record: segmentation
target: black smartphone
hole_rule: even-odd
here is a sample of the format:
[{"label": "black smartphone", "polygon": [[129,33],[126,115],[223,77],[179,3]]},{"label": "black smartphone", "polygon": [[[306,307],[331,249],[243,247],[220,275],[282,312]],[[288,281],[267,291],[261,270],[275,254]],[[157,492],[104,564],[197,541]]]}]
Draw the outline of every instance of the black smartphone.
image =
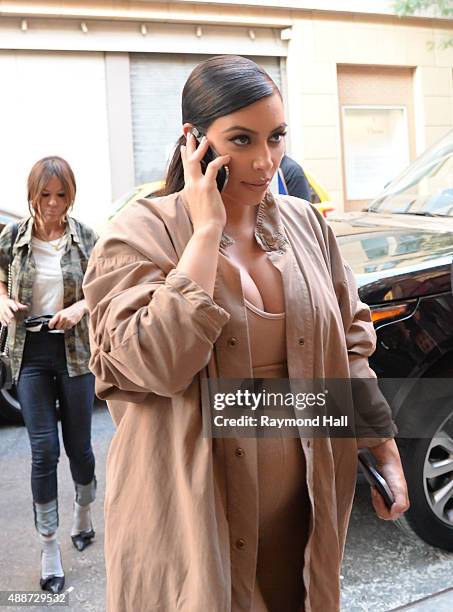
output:
[{"label": "black smartphone", "polygon": [[[222,166],[218,171],[216,179],[217,185],[219,192],[222,192],[225,188],[227,184],[229,175],[228,166]],[[208,164],[212,161],[219,156],[218,154],[212,146],[209,146],[207,151],[201,162],[202,173],[205,174]],[[191,132],[194,136],[200,145],[203,134],[196,128],[192,128]]]},{"label": "black smartphone", "polygon": [[359,465],[363,473],[365,478],[371,486],[374,486],[383,499],[386,506],[389,511],[395,500],[393,494],[387,482],[373,464],[366,449],[360,449],[358,452]]}]

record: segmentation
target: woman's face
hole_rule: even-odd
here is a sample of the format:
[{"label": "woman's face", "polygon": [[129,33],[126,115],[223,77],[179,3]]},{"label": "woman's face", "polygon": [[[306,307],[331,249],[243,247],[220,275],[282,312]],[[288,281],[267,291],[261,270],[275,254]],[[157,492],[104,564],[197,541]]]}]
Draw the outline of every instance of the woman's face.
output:
[{"label": "woman's face", "polygon": [[41,217],[45,223],[55,223],[63,217],[67,209],[67,197],[62,184],[59,178],[54,175],[48,182],[40,195],[38,205]]},{"label": "woman's face", "polygon": [[219,155],[230,155],[231,159],[228,166],[230,172],[228,183],[222,194],[244,204],[255,205],[261,202],[272,178],[279,166],[285,150],[284,136],[286,132],[286,126],[282,101],[279,95],[275,93],[231,114],[216,119],[207,130],[207,138]]}]

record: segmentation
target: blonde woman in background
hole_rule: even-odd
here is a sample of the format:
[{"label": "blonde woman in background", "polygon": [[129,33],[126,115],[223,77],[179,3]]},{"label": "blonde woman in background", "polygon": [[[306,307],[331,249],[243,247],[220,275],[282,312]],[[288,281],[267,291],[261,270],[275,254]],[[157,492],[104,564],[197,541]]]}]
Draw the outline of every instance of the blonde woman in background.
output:
[{"label": "blonde woman in background", "polygon": [[[96,492],[95,460],[91,444],[91,422],[94,397],[94,376],[88,371],[89,351],[87,309],[82,290],[82,283],[89,257],[97,237],[92,230],[69,215],[76,195],[76,183],[72,169],[64,159],[53,156],[41,159],[32,168],[28,178],[28,196],[30,216],[19,221],[16,228],[12,225],[6,226],[0,236],[0,322],[8,327],[8,343],[12,365],[12,374],[30,441],[32,457],[31,483],[35,524],[42,547],[40,584],[42,589],[55,593],[63,589],[65,579],[57,537],[58,524],[57,467],[60,451],[57,423],[56,398],[59,403],[63,440],[75,487],[74,514],[71,536],[75,547],[81,551],[93,540],[94,534],[90,511]],[[12,251],[12,296],[8,298],[7,275],[11,243],[16,234]]]}]

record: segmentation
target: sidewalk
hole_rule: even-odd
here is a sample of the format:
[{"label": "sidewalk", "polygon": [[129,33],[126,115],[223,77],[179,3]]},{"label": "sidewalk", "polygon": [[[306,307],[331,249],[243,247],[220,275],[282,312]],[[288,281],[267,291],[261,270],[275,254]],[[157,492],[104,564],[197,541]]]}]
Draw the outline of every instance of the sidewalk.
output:
[{"label": "sidewalk", "polygon": [[[63,607],[35,605],[34,607],[0,606],[1,611],[21,611],[28,609],[34,612],[55,610],[69,612],[105,612],[105,569],[103,549],[104,524],[103,511],[106,455],[114,429],[112,421],[106,408],[96,408],[94,412],[92,436],[96,462],[96,474],[98,482],[97,499],[93,507],[93,518],[96,534],[93,544],[81,553],[75,549],[70,538],[74,489],[68,461],[63,449],[58,470],[59,508],[60,526],[58,534],[66,579],[65,590],[70,589],[69,606]],[[0,549],[0,591],[14,592],[19,591],[42,593],[39,586],[40,558],[40,547],[34,528],[30,486],[30,451],[26,427],[2,427],[0,431],[0,531],[2,535],[2,545]]]},{"label": "sidewalk", "polygon": [[401,611],[432,612],[451,612],[453,609],[453,588],[450,588],[433,595],[426,597],[407,605],[396,608],[391,612]]}]

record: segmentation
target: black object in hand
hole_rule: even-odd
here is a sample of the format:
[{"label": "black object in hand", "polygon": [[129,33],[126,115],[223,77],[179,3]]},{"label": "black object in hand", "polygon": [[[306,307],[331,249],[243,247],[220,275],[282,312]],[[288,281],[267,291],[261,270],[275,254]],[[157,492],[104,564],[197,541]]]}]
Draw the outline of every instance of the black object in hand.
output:
[{"label": "black object in hand", "polygon": [[[224,165],[218,170],[216,178],[217,186],[219,192],[222,192],[225,188],[227,184],[229,176],[229,172],[228,167]],[[219,156],[219,155],[212,146],[209,146],[207,151],[205,155],[201,161],[201,165],[202,173],[205,174],[207,169],[208,164]],[[196,127],[192,128],[192,134],[196,139],[199,145],[202,139],[203,135]]]},{"label": "black object in hand", "polygon": [[374,486],[382,497],[387,508],[390,510],[395,500],[392,492],[387,482],[373,464],[366,449],[360,449],[358,452],[359,465],[366,479],[371,486]]}]

